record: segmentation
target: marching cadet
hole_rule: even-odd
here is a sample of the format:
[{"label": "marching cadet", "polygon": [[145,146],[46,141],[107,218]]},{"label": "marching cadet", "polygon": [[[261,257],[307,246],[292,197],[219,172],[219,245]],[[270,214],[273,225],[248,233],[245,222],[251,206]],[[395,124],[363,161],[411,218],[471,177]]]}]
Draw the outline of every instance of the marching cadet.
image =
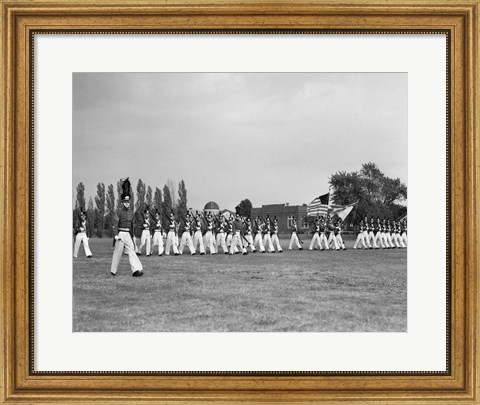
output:
[{"label": "marching cadet", "polygon": [[217,254],[216,253],[216,252],[214,244],[214,238],[213,234],[214,230],[214,222],[213,217],[211,213],[208,213],[208,214],[205,220],[206,220],[205,244],[204,246],[209,250],[211,255]]},{"label": "marching cadet", "polygon": [[382,232],[383,242],[386,249],[389,249],[393,246],[391,245],[390,244],[387,235],[387,231],[388,229],[386,220],[385,217],[382,221]]},{"label": "marching cadet", "polygon": [[298,228],[297,224],[296,219],[293,215],[292,218],[291,216],[292,224],[290,228],[291,232],[291,237],[288,249],[292,250],[294,242],[298,250],[303,250],[302,245],[301,247],[300,241],[297,234],[298,234]]},{"label": "marching cadet", "polygon": [[217,253],[219,250],[221,246],[222,249],[224,254],[228,254],[228,250],[226,242],[226,237],[227,223],[226,219],[223,215],[219,214],[219,217],[217,222],[216,233],[216,239]]},{"label": "marching cadet", "polygon": [[406,248],[408,246],[407,233],[407,219],[404,219],[403,222],[402,232],[401,234],[402,240]]},{"label": "marching cadet", "polygon": [[254,243],[252,233],[252,226],[250,217],[247,217],[244,222],[244,237],[247,242],[249,247],[250,247],[252,253],[256,253],[256,249]]},{"label": "marching cadet", "polygon": [[382,230],[382,226],[381,221],[379,217],[377,217],[377,220],[374,227],[375,241],[377,245],[377,247],[384,249],[385,249],[385,246],[383,241],[384,239]]},{"label": "marching cadet", "polygon": [[264,228],[263,222],[259,216],[257,216],[254,221],[254,227],[253,232],[255,233],[254,246],[258,244],[258,248],[260,252],[261,253],[265,253],[265,249],[263,243],[262,236]]},{"label": "marching cadet", "polygon": [[191,234],[192,226],[192,215],[188,212],[186,216],[186,219],[182,220],[180,227],[181,238],[179,250],[179,254],[182,255],[184,250],[185,245],[187,245],[189,249],[191,256],[196,254]]},{"label": "marching cadet", "polygon": [[268,214],[264,222],[264,236],[263,243],[265,248],[267,248],[269,253],[271,253],[275,252],[272,241],[271,236],[272,229],[272,225]]},{"label": "marching cadet", "polygon": [[178,229],[177,225],[177,221],[175,219],[173,210],[172,209],[168,222],[168,229],[167,238],[166,242],[165,255],[170,255],[170,249],[172,248],[175,256],[178,256],[179,254],[176,242],[178,240],[176,237],[177,229]]},{"label": "marching cadet", "polygon": [[202,220],[201,216],[197,211],[196,215],[194,219],[194,235],[193,239],[194,251],[196,251],[197,247],[198,246],[199,246],[200,252],[201,255],[205,255],[205,250],[203,242],[202,233]]},{"label": "marching cadet", "polygon": [[[328,241],[326,235],[327,229],[328,231],[327,223],[322,215],[320,218],[320,229],[319,242],[319,246],[321,251],[325,250],[329,250]],[[322,243],[324,244],[325,248],[322,247]]]},{"label": "marching cadet", "polygon": [[388,220],[385,232],[386,238],[387,241],[389,246],[392,248],[396,248],[396,247],[393,242],[391,234],[392,230],[392,228],[390,220]]},{"label": "marching cadet", "polygon": [[375,226],[374,218],[372,217],[371,216],[370,223],[368,237],[368,241],[371,246],[372,246],[372,244],[374,249],[378,249],[378,245],[377,245],[375,236],[374,232]]},{"label": "marching cadet", "polygon": [[317,216],[314,222],[313,234],[309,249],[310,251],[314,249],[316,250],[316,244],[321,250],[320,239],[320,235],[319,237],[320,231],[320,218],[321,217]]},{"label": "marching cadet", "polygon": [[[234,217],[235,216],[231,215],[230,216],[227,223],[227,232],[226,243],[229,250],[231,246],[233,237],[233,225]],[[238,250],[235,246],[234,253],[238,253]]]},{"label": "marching cadet", "polygon": [[357,235],[357,238],[355,243],[353,249],[357,249],[357,247],[361,242],[363,245],[364,249],[367,249],[367,246],[365,242],[364,232],[365,230],[365,226],[363,222],[363,220],[361,220],[359,226],[359,231]]},{"label": "marching cadet", "polygon": [[75,239],[74,252],[73,257],[77,258],[80,246],[82,243],[84,248],[87,259],[92,257],[92,253],[89,247],[88,239],[87,234],[87,229],[86,224],[87,226],[86,212],[83,211],[82,207],[74,223],[74,229]]},{"label": "marching cadet", "polygon": [[327,239],[327,247],[337,250],[340,250],[340,246],[338,244],[335,231],[336,229],[334,224],[330,217],[330,216],[327,215],[326,224],[326,228],[329,233],[329,235]]},{"label": "marching cadet", "polygon": [[155,224],[153,237],[152,248],[151,253],[153,254],[154,247],[158,245],[158,256],[162,256],[164,252],[163,235],[163,231],[161,221],[160,214],[156,208],[155,217]]},{"label": "marching cadet", "polygon": [[278,253],[279,253],[283,252],[283,249],[281,247],[278,236],[278,230],[279,230],[277,217],[275,215],[272,229],[271,240],[275,250],[276,247]]},{"label": "marching cadet", "polygon": [[335,235],[338,246],[343,250],[346,250],[341,233],[342,233],[342,220],[339,218],[335,227],[334,233]]},{"label": "marching cadet", "polygon": [[364,228],[363,234],[364,238],[364,243],[367,245],[368,249],[372,249],[372,247],[369,240],[369,224],[367,216],[366,215],[363,222]]},{"label": "marching cadet", "polygon": [[398,248],[404,248],[407,246],[405,246],[401,237],[400,230],[400,222],[398,221],[393,221],[393,233],[394,231],[393,237],[396,244]]},{"label": "marching cadet", "polygon": [[132,238],[134,214],[130,209],[131,187],[128,177],[122,184],[122,206],[118,213],[119,220],[118,225],[118,233],[115,237],[115,248],[113,254],[111,268],[110,272],[112,276],[116,276],[118,265],[124,249],[128,255],[133,278],[134,277],[138,277],[143,275],[143,267],[135,252]]},{"label": "marching cadet", "polygon": [[146,256],[150,256],[151,254],[151,243],[150,224],[150,220],[149,215],[150,217],[149,208],[147,204],[142,214],[142,226],[141,243],[137,254],[140,255],[144,246],[146,245]]},{"label": "marching cadet", "polygon": [[243,244],[242,238],[243,236],[243,223],[239,215],[238,209],[236,213],[235,219],[232,224],[233,236],[230,248],[229,254],[232,255],[235,253],[234,251],[236,247],[244,255],[248,254],[248,253]]}]

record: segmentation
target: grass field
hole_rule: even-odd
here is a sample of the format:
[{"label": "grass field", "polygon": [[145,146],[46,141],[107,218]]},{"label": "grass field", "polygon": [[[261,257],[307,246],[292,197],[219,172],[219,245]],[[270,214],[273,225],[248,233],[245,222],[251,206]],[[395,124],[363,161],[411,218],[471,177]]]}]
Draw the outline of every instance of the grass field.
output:
[{"label": "grass field", "polygon": [[[140,257],[144,270],[144,277],[132,278],[127,256],[123,257],[116,277],[110,277],[110,266],[113,249],[111,239],[89,239],[94,258],[86,259],[82,247],[78,258],[73,260],[73,332],[97,331],[140,332],[256,332],[328,332],[407,331],[407,249],[373,250],[352,250],[353,241],[346,240],[347,251],[286,251],[282,253],[238,255],[197,255]],[[284,250],[288,245],[288,240],[281,240]],[[309,237],[303,235],[308,249]]]}]

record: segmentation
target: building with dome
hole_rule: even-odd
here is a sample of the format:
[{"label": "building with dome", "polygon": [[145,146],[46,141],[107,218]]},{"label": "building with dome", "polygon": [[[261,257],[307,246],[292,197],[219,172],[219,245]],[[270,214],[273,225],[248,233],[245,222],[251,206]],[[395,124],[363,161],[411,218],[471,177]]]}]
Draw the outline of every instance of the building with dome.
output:
[{"label": "building with dome", "polygon": [[210,213],[213,215],[217,215],[220,211],[219,207],[217,203],[213,201],[211,201],[206,203],[203,210],[205,214],[206,215]]}]

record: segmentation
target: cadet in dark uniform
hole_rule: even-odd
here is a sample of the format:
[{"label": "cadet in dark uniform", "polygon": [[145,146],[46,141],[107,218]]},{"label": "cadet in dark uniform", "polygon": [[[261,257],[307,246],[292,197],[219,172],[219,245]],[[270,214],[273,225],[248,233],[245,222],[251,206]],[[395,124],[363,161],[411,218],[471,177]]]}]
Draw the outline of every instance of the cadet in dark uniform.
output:
[{"label": "cadet in dark uniform", "polygon": [[131,189],[128,177],[123,183],[122,187],[123,191],[121,196],[122,200],[122,207],[118,213],[119,220],[118,225],[118,233],[115,237],[116,242],[110,271],[112,276],[116,275],[117,270],[124,248],[128,255],[132,273],[132,276],[138,277],[143,275],[143,267],[135,252],[132,238],[134,214],[130,209]]}]

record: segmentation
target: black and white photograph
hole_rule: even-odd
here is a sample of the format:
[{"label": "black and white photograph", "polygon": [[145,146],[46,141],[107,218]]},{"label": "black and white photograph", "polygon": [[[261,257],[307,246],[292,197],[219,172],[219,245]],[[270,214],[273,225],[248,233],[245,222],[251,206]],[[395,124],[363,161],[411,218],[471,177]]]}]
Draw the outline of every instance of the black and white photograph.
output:
[{"label": "black and white photograph", "polygon": [[407,300],[408,74],[400,72],[220,73],[73,73],[72,206],[73,332],[407,332]]}]

